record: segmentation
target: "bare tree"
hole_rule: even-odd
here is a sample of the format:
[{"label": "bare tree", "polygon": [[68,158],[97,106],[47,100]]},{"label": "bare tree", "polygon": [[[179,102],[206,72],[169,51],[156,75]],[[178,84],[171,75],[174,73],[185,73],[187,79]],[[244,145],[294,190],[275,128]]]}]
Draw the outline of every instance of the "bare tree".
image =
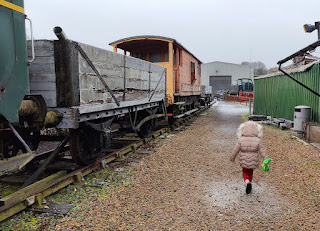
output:
[{"label": "bare tree", "polygon": [[244,61],[240,64],[243,65],[247,65],[254,69],[254,75],[256,76],[260,75],[264,75],[267,74],[267,69],[266,65],[262,62],[261,61],[253,62]]}]

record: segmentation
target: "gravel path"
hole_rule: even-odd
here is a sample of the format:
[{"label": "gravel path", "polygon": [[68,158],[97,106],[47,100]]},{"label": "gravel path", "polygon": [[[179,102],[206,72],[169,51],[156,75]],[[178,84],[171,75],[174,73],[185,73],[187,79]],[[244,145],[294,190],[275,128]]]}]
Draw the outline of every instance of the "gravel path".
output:
[{"label": "gravel path", "polygon": [[133,181],[135,187],[116,187],[108,188],[108,197],[84,203],[76,210],[53,224],[57,230],[229,230],[320,230],[319,200],[320,194],[320,163],[319,152],[313,148],[293,139],[291,133],[282,131],[269,127],[264,127],[265,134],[263,141],[270,156],[275,160],[271,163],[269,172],[264,172],[260,169],[255,170],[254,175],[252,194],[246,195],[240,166],[238,160],[234,164],[229,161],[229,156],[237,139],[235,134],[237,128],[241,122],[241,115],[249,112],[246,106],[224,102],[220,102],[209,111],[195,121],[190,127],[170,138],[158,141],[155,153],[145,156],[141,161],[129,163],[134,173]]}]

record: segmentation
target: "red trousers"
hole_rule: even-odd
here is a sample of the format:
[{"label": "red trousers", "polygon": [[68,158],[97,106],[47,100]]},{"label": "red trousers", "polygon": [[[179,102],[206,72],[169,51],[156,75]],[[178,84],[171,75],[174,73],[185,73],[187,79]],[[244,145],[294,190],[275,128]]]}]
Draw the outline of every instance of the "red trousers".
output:
[{"label": "red trousers", "polygon": [[252,182],[253,173],[253,169],[247,169],[243,168],[243,176],[244,180],[249,179],[250,182]]}]

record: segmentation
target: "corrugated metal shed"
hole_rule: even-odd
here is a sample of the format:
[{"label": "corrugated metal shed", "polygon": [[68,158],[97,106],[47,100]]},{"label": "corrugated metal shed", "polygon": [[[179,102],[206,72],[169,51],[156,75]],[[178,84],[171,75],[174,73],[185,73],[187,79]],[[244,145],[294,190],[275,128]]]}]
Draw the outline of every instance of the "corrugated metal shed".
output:
[{"label": "corrugated metal shed", "polygon": [[[306,105],[311,107],[311,121],[320,122],[319,99],[319,97],[315,95],[292,80],[286,76],[279,72],[254,78],[254,113],[271,116],[278,118],[284,118],[292,121],[294,117],[294,107],[300,105]],[[315,62],[295,69],[287,70],[285,71],[289,73],[296,79],[315,91],[319,93],[320,87],[320,62]]]}]

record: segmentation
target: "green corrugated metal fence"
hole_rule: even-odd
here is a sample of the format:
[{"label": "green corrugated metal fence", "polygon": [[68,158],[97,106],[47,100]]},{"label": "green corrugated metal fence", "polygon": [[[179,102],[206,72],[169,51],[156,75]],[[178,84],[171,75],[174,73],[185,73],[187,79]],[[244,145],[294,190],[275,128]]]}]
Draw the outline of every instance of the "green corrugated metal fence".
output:
[{"label": "green corrugated metal fence", "polygon": [[[319,97],[315,95],[295,82],[285,75],[276,75],[278,76],[263,77],[254,80],[254,114],[258,114],[272,116],[276,118],[282,118],[294,121],[293,120],[294,116],[294,107],[300,105],[306,105],[311,107],[311,121],[316,122],[320,122],[319,113]],[[293,77],[315,91],[319,93],[320,83],[319,79],[320,77],[320,63],[317,63],[308,69],[302,72],[290,73]]]}]

